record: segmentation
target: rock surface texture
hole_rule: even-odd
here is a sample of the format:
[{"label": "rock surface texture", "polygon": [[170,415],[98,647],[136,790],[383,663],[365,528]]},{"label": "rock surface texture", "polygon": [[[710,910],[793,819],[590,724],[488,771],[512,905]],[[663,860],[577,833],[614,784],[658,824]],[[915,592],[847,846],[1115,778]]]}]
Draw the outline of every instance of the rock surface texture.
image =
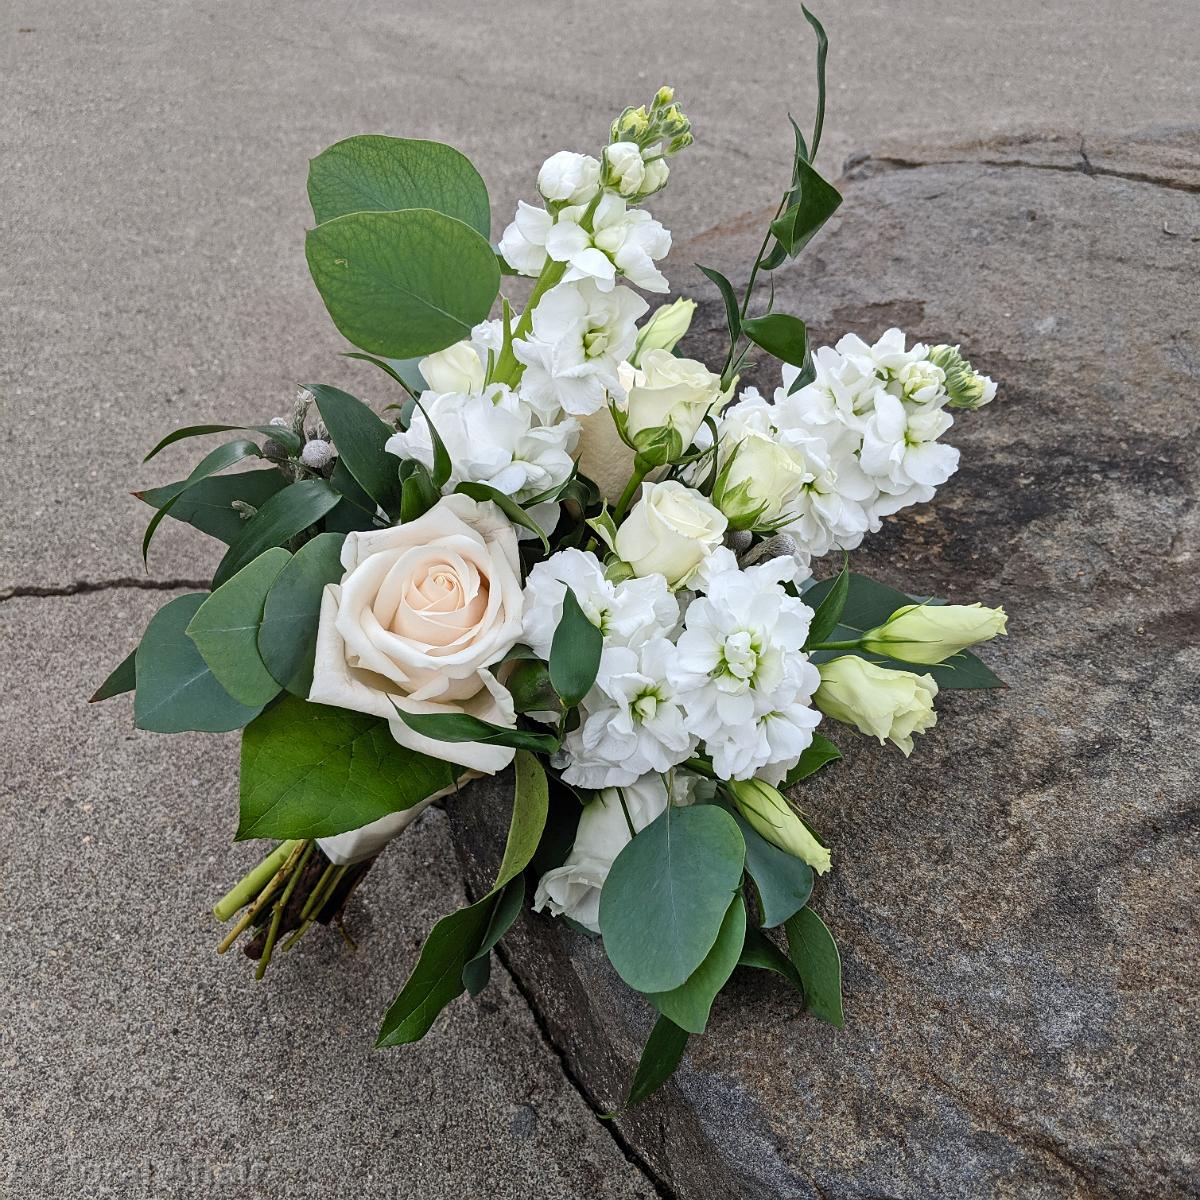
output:
[{"label": "rock surface texture", "polygon": [[[958,343],[1001,387],[993,408],[961,418],[947,439],[964,450],[961,469],[930,506],[901,513],[856,556],[858,567],[900,587],[1009,608],[1011,637],[985,650],[1010,691],[939,696],[942,720],[909,760],[836,728],[847,761],[810,781],[801,801],[834,850],[835,867],[814,901],[842,945],[848,1027],[841,1033],[802,1013],[784,986],[754,974],[717,1005],[709,1038],[693,1039],[676,1083],[616,1124],[629,1154],[644,1163],[663,1196],[690,1198],[1179,1197],[1198,1193],[1196,815],[1200,608],[1196,591],[1200,357],[1200,129],[1162,130],[1092,141],[1038,136],[934,149],[903,147],[849,161],[842,211],[794,265],[778,273],[776,309],[805,317],[816,346],[853,330],[870,339],[895,323],[920,340]],[[601,1112],[619,1105],[651,1018],[613,974],[597,945],[558,922],[527,917],[504,942],[504,960],[581,1089]],[[488,886],[508,803],[504,782],[472,790],[447,810],[472,885]],[[712,358],[723,340],[720,305],[709,295],[687,351]],[[703,236],[678,257],[711,262]]]}]

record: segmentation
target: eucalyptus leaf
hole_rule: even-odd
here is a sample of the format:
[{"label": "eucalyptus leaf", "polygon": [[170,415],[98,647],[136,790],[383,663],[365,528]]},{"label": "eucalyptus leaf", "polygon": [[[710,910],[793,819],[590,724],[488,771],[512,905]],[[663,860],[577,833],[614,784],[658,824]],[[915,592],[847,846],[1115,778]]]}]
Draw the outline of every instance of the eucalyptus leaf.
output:
[{"label": "eucalyptus leaf", "polygon": [[336,327],[356,347],[383,358],[400,359],[429,354],[469,336],[472,328],[486,318],[499,289],[499,270],[487,239],[469,225],[429,208],[386,212],[352,212],[323,223],[307,233],[306,254],[312,277]]},{"label": "eucalyptus leaf", "polygon": [[391,515],[398,511],[400,488],[397,472],[398,460],[383,448],[395,431],[375,414],[370,407],[351,395],[337,388],[319,384],[309,386],[321,417],[337,449],[339,465],[343,466],[371,499]]},{"label": "eucalyptus leaf", "polygon": [[490,232],[490,204],[485,183],[467,157],[450,146],[437,142],[370,134],[351,137],[332,145],[309,162],[308,193],[316,222],[321,223],[349,213],[420,208],[435,210],[466,223],[486,238]]},{"label": "eucalyptus leaf", "polygon": [[803,990],[799,974],[787,955],[759,929],[752,927],[747,927],[745,940],[738,965],[774,972],[793,984],[798,990]]},{"label": "eucalyptus leaf", "polygon": [[345,357],[371,363],[383,371],[406,390],[412,398],[418,396],[427,389],[427,384],[420,372],[419,365],[422,355],[404,359],[392,359],[382,358],[361,352],[344,352]]},{"label": "eucalyptus leaf", "polygon": [[232,543],[218,566],[213,586],[220,586],[265,550],[281,545],[316,523],[339,502],[339,495],[323,479],[312,479],[293,483],[269,498],[256,515],[248,520],[238,538]]},{"label": "eucalyptus leaf", "polygon": [[334,533],[323,533],[302,546],[283,567],[267,594],[257,637],[257,651],[271,676],[293,695],[306,698],[311,688],[317,631],[324,586],[339,581],[344,573],[340,558],[344,536]]},{"label": "eucalyptus leaf", "polygon": [[686,1031],[698,1034],[704,1032],[713,1001],[736,967],[740,958],[746,933],[746,909],[741,896],[737,894],[729,906],[720,927],[715,943],[698,968],[678,987],[668,991],[648,994],[647,998],[659,1012]]},{"label": "eucalyptus leaf", "polygon": [[257,647],[260,625],[268,592],[291,557],[287,550],[277,547],[266,551],[210,594],[190,621],[185,631],[195,644],[218,681],[233,698],[250,707],[262,707],[279,693],[280,686],[264,664]]},{"label": "eucalyptus leaf", "polygon": [[807,904],[813,888],[813,871],[806,863],[762,838],[744,818],[734,811],[733,816],[746,844],[746,859],[745,868],[754,883],[758,893],[764,927],[774,927],[783,923]]},{"label": "eucalyptus leaf", "polygon": [[841,998],[841,961],[834,939],[823,922],[812,909],[806,907],[787,921],[785,926],[789,949],[789,957],[801,979],[806,999],[806,1008],[816,1016],[839,1028],[843,1027],[844,1021]]},{"label": "eucalyptus leaf", "polygon": [[242,739],[239,839],[268,837],[284,839],[324,837],[358,828],[393,812],[408,809],[435,792],[453,786],[461,768],[402,747],[392,738],[387,722],[377,717],[311,703],[286,694],[247,727]]},{"label": "eucalyptus leaf", "polygon": [[136,687],[135,648],[113,670],[90,698],[89,703],[96,703],[127,692],[133,691]]},{"label": "eucalyptus leaf", "polygon": [[170,601],[152,618],[135,653],[136,689],[134,707],[136,727],[154,732],[173,733],[188,731],[225,732],[241,728],[258,716],[261,706],[246,706],[231,697],[217,680],[185,631],[187,626],[207,597],[209,593],[191,593]]},{"label": "eucalyptus leaf", "polygon": [[720,807],[705,804],[681,808],[670,806],[626,845],[614,861],[601,894],[599,915],[606,953],[618,973],[633,988],[644,993],[669,991],[682,985],[712,950],[742,875],[746,847],[734,820]]}]

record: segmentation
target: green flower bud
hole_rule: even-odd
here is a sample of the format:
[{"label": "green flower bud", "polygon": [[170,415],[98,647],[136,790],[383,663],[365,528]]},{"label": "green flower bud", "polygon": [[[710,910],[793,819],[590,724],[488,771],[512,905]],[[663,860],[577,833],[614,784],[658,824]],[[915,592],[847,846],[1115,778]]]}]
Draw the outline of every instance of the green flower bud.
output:
[{"label": "green flower bud", "polygon": [[863,634],[861,644],[866,650],[907,662],[928,665],[940,663],[972,645],[1006,634],[1007,617],[1003,607],[992,609],[977,603],[970,605],[954,605],[912,604],[899,609],[883,624]]},{"label": "green flower bud", "polygon": [[961,355],[958,346],[940,345],[929,350],[928,360],[941,368],[945,375],[945,388],[950,397],[949,407],[971,410],[980,408],[988,403],[995,397],[997,386],[990,378],[974,371],[970,363]]},{"label": "green flower bud", "polygon": [[684,298],[658,308],[639,331],[634,351],[629,360],[634,366],[638,366],[642,355],[653,349],[672,351],[689,329],[696,307],[696,301]]},{"label": "green flower bud", "polygon": [[758,834],[771,843],[805,862],[819,874],[827,873],[831,865],[830,851],[821,844],[794,811],[784,796],[775,788],[758,779],[732,780],[726,785],[737,810]]}]

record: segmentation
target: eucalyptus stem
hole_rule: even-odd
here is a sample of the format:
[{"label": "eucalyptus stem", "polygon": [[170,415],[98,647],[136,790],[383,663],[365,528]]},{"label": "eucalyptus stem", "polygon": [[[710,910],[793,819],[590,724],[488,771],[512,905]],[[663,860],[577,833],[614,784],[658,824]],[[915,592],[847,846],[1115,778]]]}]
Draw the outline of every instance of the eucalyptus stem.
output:
[{"label": "eucalyptus stem", "polygon": [[294,864],[306,846],[311,847],[312,843],[308,841],[297,841],[289,856],[257,898],[217,947],[217,954],[224,954],[234,943],[243,931],[251,925],[279,888],[289,876]]},{"label": "eucalyptus stem", "polygon": [[303,869],[314,848],[312,840],[303,843],[304,848],[281,896],[275,904],[268,933],[261,958],[255,973],[255,979],[262,980],[272,956],[284,910],[303,873]]},{"label": "eucalyptus stem", "polygon": [[298,844],[297,840],[288,840],[281,843],[254,868],[243,877],[213,908],[213,912],[218,920],[225,922],[232,918],[235,913],[258,896],[266,885],[292,853]]}]

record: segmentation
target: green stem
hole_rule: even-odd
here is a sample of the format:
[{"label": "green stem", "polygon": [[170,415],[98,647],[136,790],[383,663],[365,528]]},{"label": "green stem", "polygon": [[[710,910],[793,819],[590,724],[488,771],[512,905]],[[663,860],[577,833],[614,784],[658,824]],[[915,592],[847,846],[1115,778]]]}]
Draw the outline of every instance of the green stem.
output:
[{"label": "green stem", "polygon": [[703,776],[709,779],[716,780],[718,777],[710,764],[701,759],[695,758],[691,758],[684,761],[681,765],[685,768]]},{"label": "green stem", "polygon": [[516,387],[523,372],[523,365],[516,359],[511,343],[526,337],[531,329],[534,309],[545,293],[560,282],[566,271],[567,263],[547,259],[538,277],[528,302],[512,333],[512,339],[504,348],[496,363],[492,377],[493,381]]},{"label": "green stem", "polygon": [[224,954],[234,943],[243,931],[253,923],[274,894],[289,876],[296,861],[305,847],[312,844],[306,841],[296,841],[290,855],[263,890],[217,947],[217,954]]},{"label": "green stem", "polygon": [[255,973],[255,979],[262,980],[272,956],[284,910],[302,874],[308,858],[314,849],[313,841],[308,841],[280,898],[275,905],[263,953]]},{"label": "green stem", "polygon": [[257,866],[244,876],[212,909],[218,921],[226,922],[239,910],[260,894],[265,886],[289,857],[298,844],[297,840],[289,840],[281,843]]},{"label": "green stem", "polygon": [[846,641],[837,641],[825,642],[809,645],[804,648],[805,653],[824,650],[852,650],[860,648],[861,644],[860,640],[848,640]]},{"label": "green stem", "polygon": [[649,469],[643,469],[635,460],[634,472],[621,495],[614,510],[614,523],[619,524],[638,489],[649,472]]}]

